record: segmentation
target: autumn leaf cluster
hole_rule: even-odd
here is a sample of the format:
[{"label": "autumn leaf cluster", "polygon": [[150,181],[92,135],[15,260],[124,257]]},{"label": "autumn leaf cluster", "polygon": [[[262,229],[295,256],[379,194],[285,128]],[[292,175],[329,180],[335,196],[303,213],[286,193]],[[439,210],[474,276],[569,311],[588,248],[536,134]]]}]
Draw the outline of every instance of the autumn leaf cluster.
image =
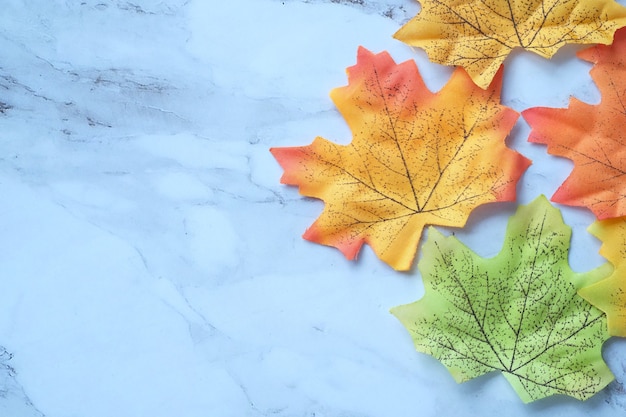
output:
[{"label": "autumn leaf cluster", "polygon": [[600,105],[591,105],[572,98],[567,109],[535,107],[521,113],[532,129],[528,141],[547,145],[548,153],[573,160],[574,170],[552,197],[552,202],[589,208],[599,219],[589,230],[604,242],[601,252],[610,263],[588,273],[574,273],[567,263],[571,230],[543,195],[511,217],[502,250],[495,258],[483,259],[453,237],[447,238],[431,227],[419,267],[427,292],[420,301],[391,310],[408,329],[417,350],[435,356],[459,382],[493,371],[501,371],[525,403],[559,393],[585,400],[603,388],[614,378],[602,359],[601,346],[611,336],[626,336],[626,212],[626,34],[626,9],[611,0],[424,0],[419,14],[394,34],[397,39],[424,49],[432,61],[457,67],[446,85],[437,93],[426,88],[414,60],[396,64],[386,52],[376,54],[359,47],[356,64],[347,70],[348,85],[333,90],[330,96],[352,131],[352,141],[344,146],[319,137],[309,145],[270,149],[284,171],[282,183],[298,186],[300,194],[324,200],[324,211],[303,235],[306,240],[338,248],[348,259],[355,259],[363,244],[368,244],[379,258],[397,270],[410,270],[424,229],[428,226],[464,227],[472,211],[480,205],[516,200],[516,185],[531,162],[504,143],[520,115],[500,102],[504,60],[516,47],[550,58],[565,44],[600,44],[579,52],[578,57],[594,64],[591,74],[603,96]]}]

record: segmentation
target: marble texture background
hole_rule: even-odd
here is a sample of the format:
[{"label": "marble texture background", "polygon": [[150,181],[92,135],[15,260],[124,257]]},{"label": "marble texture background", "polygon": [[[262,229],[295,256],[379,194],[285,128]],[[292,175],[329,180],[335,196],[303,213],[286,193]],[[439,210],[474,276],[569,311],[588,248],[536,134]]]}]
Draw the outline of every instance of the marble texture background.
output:
[{"label": "marble texture background", "polygon": [[[436,360],[415,352],[408,334],[388,311],[393,306],[414,301],[424,293],[418,271],[403,274],[392,271],[365,248],[356,262],[346,261],[338,251],[304,241],[299,237],[321,211],[322,203],[300,197],[296,189],[279,184],[281,170],[268,151],[269,147],[309,144],[317,134],[344,144],[351,134],[327,95],[331,89],[346,84],[345,68],[354,64],[358,44],[374,51],[388,50],[397,61],[416,59],[430,89],[443,86],[450,70],[428,62],[424,54],[390,38],[400,25],[420,10],[414,0],[233,0],[225,2],[194,0],[4,0],[0,21],[0,253],[0,415],[20,417],[207,416],[358,417],[472,415],[543,416],[613,416],[626,411],[626,343],[616,339],[606,343],[604,354],[618,380],[587,402],[555,397],[524,406],[501,375],[489,375],[458,386]],[[508,59],[502,101],[519,111],[532,106],[565,106],[571,94],[591,103],[600,100],[585,63],[575,59],[576,48],[565,48],[550,62],[520,51]],[[519,203],[528,203],[541,193],[551,195],[572,168],[569,162],[547,155],[544,147],[527,144],[528,126],[520,119],[507,143],[534,161],[519,185]],[[480,208],[456,235],[484,257],[494,255],[500,248],[507,218],[515,211],[515,203]],[[587,210],[563,208],[564,220],[574,228],[571,262],[575,271],[600,266],[599,243],[584,230],[594,219]]]}]

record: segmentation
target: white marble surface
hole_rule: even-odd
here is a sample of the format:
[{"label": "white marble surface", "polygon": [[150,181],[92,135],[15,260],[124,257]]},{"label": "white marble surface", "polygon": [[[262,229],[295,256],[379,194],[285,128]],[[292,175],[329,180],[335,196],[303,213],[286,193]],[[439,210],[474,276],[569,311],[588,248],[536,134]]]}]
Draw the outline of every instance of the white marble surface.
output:
[{"label": "white marble surface", "polygon": [[[586,403],[557,397],[524,406],[501,375],[490,375],[458,386],[436,360],[415,352],[408,334],[388,312],[390,307],[418,299],[423,292],[418,271],[400,275],[383,264],[366,248],[355,263],[346,261],[338,251],[304,241],[299,237],[321,211],[321,202],[301,198],[295,189],[278,184],[281,170],[268,151],[268,147],[308,144],[317,135],[345,143],[351,135],[328,96],[329,89],[346,84],[345,68],[354,64],[358,44],[374,51],[388,50],[397,61],[416,59],[431,89],[444,84],[450,70],[427,63],[424,55],[390,38],[400,25],[419,10],[414,0],[231,0],[222,2],[195,0],[4,0],[0,21],[0,275],[0,416],[92,417],[129,416],[199,416],[370,417],[503,415],[514,416],[613,416],[626,412],[626,343],[611,339],[604,355],[618,380]],[[587,73],[589,66],[574,57],[575,48],[565,48],[552,62],[521,52],[508,59],[503,99],[518,111],[537,105],[565,106],[570,94],[597,103],[599,95]],[[543,147],[525,143],[529,128],[520,120],[508,143],[535,162],[519,185],[519,201],[526,204],[541,193],[551,195],[572,167],[568,162],[547,155]],[[478,209],[466,229],[454,232],[486,257],[499,251],[507,217],[515,211],[514,203]],[[599,265],[598,242],[584,231],[593,218],[586,210],[563,208],[565,219],[574,229],[571,260],[574,269],[585,270]]]}]

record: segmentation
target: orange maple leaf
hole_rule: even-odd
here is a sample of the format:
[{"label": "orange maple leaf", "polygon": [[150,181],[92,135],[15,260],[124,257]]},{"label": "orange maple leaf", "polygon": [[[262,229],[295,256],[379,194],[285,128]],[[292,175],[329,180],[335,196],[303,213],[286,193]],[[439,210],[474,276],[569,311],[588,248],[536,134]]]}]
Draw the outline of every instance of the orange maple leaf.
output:
[{"label": "orange maple leaf", "polygon": [[326,202],[324,211],[304,235],[304,239],[339,248],[348,259],[354,259],[363,244],[368,243],[380,258],[397,270],[407,270],[411,266],[422,231],[426,224],[463,227],[472,209],[484,203],[515,200],[515,183],[531,162],[505,146],[504,139],[519,117],[516,112],[500,104],[501,72],[486,91],[476,87],[462,69],[455,71],[447,85],[435,95],[426,88],[413,60],[397,65],[386,52],[374,54],[360,47],[356,66],[347,69],[349,85],[332,90],[331,97],[353,132],[353,141],[348,145],[339,145],[318,137],[309,146],[276,148],[270,150],[285,170],[280,182],[299,186],[300,194],[321,199]]},{"label": "orange maple leaf", "polygon": [[618,217],[626,215],[626,133],[624,129],[626,122],[626,28],[616,32],[614,44],[610,46],[599,45],[579,52],[578,57],[596,64],[590,72],[602,95],[602,99],[599,105],[589,105],[572,97],[567,109],[537,107],[525,110],[522,115],[532,128],[528,141],[537,143],[548,144],[548,153],[570,159],[574,162],[574,168],[569,176],[552,197],[552,201],[567,205],[588,207],[599,219]]},{"label": "orange maple leaf", "polygon": [[626,218],[607,219],[602,221],[597,221],[589,227],[589,231],[603,242],[600,252],[614,267],[612,274],[607,278],[580,289],[579,294],[589,302],[606,313],[608,322],[608,332],[612,336],[626,337]]},{"label": "orange maple leaf", "polygon": [[395,33],[394,37],[410,45],[423,48],[432,61],[446,65],[456,65],[464,67],[475,82],[483,88],[487,87],[503,62],[514,48],[522,48],[536,53],[545,58],[551,58],[564,44],[610,44],[615,30],[626,25],[626,9],[612,0],[421,0],[422,10],[410,21]]}]

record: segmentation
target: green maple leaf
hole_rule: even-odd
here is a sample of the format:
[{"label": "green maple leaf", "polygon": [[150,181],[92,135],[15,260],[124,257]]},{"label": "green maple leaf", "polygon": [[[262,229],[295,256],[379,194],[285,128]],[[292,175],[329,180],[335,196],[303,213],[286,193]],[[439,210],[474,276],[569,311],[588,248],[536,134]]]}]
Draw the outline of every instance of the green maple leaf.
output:
[{"label": "green maple leaf", "polygon": [[577,289],[606,277],[611,270],[608,264],[587,273],[574,273],[567,263],[571,229],[564,224],[559,211],[551,206],[543,195],[529,205],[520,207],[509,221],[504,245],[499,254],[490,259],[481,258],[454,237],[446,237],[430,227],[428,240],[423,247],[423,258],[419,264],[425,287],[425,296],[414,303],[393,308],[392,312],[410,332],[418,351],[434,356],[447,367],[457,382],[462,382],[493,371],[501,371],[525,403],[556,394],[563,394],[584,400],[605,387],[614,378],[601,356],[601,346],[608,336],[605,314],[577,295]]}]

